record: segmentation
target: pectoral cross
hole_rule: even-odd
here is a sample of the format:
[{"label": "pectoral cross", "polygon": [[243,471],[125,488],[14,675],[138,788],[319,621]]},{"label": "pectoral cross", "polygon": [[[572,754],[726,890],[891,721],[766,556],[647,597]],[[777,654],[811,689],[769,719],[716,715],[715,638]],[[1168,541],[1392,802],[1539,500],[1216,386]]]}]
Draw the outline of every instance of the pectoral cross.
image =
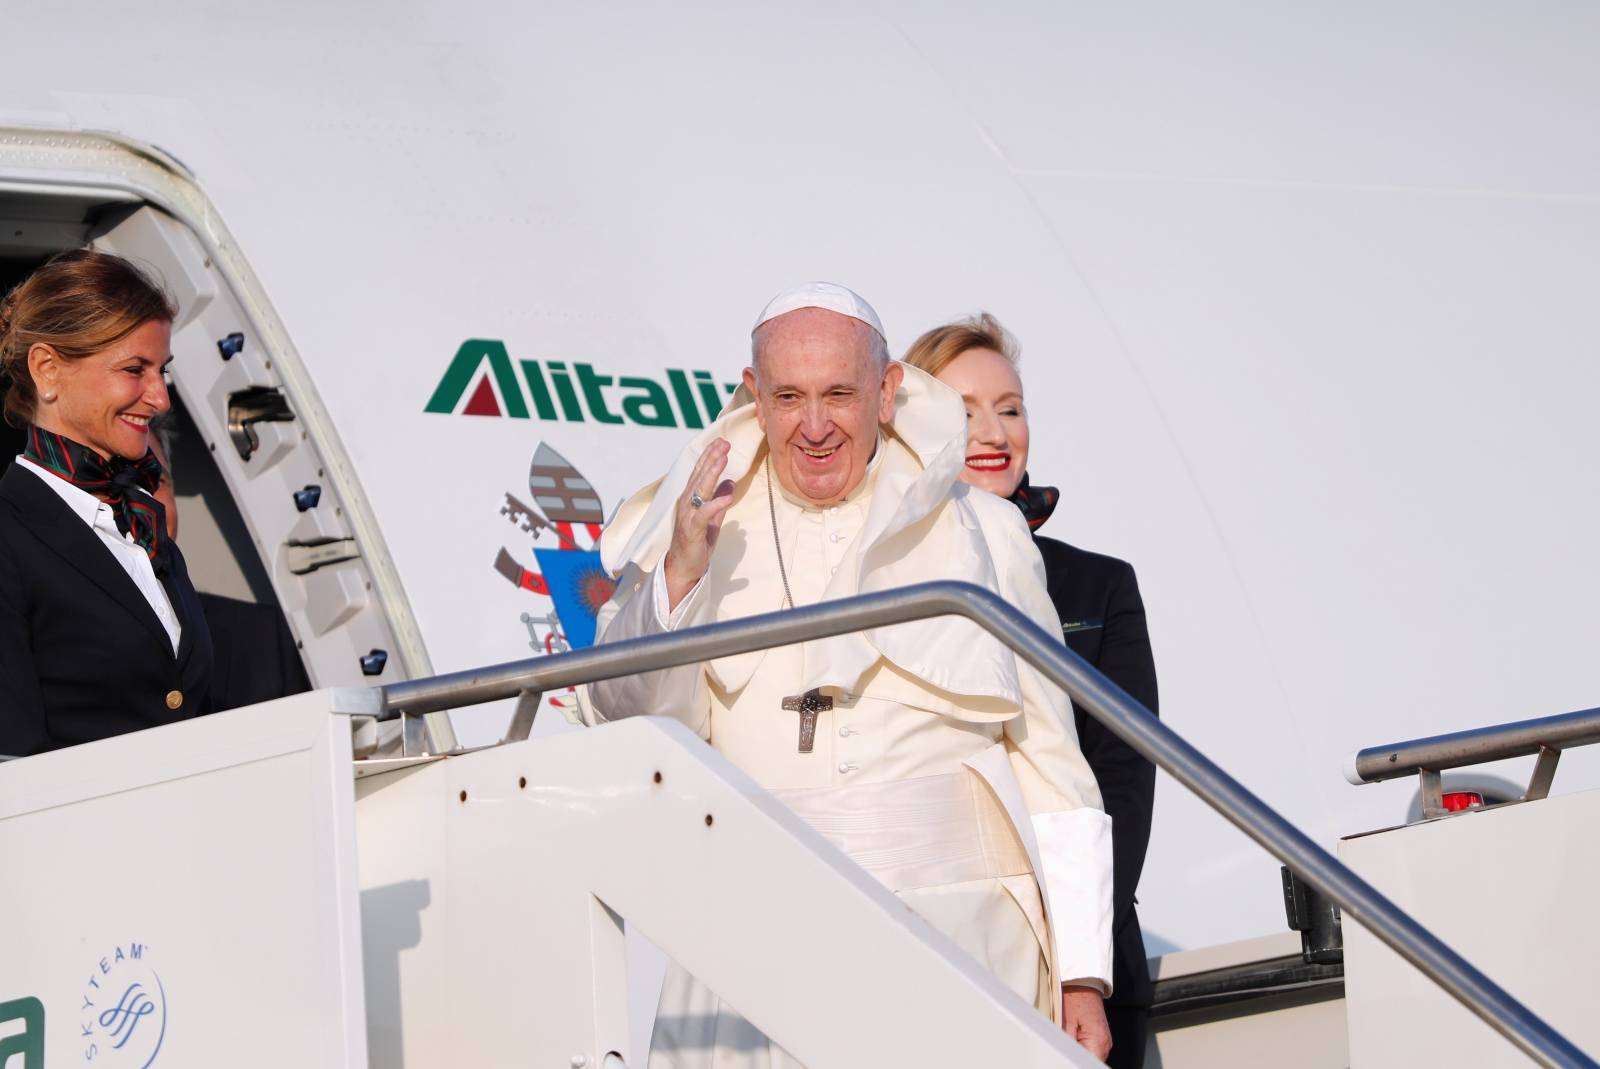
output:
[{"label": "pectoral cross", "polygon": [[801,695],[783,698],[782,704],[783,710],[799,712],[800,716],[798,752],[810,754],[813,750],[817,720],[817,714],[822,711],[830,711],[834,708],[832,699],[822,695],[820,689],[813,689]]}]

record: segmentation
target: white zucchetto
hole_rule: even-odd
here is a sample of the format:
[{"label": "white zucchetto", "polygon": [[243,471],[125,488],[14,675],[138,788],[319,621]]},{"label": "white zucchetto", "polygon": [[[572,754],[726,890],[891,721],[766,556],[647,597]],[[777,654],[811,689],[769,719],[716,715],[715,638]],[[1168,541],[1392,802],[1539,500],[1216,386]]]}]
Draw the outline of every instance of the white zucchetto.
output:
[{"label": "white zucchetto", "polygon": [[865,300],[853,291],[841,285],[820,281],[800,284],[778,294],[765,306],[751,332],[778,316],[803,308],[820,308],[853,318],[866,324],[886,341],[886,334],[876,312]]}]

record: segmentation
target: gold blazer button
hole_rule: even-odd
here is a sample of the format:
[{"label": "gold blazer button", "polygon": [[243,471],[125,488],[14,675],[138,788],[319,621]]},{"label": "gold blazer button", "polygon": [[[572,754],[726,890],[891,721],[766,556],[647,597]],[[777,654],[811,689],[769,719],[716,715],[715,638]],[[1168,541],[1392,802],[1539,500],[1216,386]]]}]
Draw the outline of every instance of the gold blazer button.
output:
[{"label": "gold blazer button", "polygon": [[177,690],[172,690],[167,693],[165,700],[167,707],[171,710],[178,710],[183,703],[183,695],[181,691]]}]

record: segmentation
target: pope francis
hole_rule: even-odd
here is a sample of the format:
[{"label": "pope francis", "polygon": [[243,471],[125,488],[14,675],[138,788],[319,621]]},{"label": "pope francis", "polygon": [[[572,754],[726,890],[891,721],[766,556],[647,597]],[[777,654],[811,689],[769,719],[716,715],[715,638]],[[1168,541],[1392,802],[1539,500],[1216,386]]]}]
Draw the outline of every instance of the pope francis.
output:
[{"label": "pope francis", "polygon": [[[1094,777],[1079,751],[1068,698],[971,621],[942,618],[592,684],[578,695],[589,724],[641,714],[671,715],[698,732],[1007,984],[1103,1059],[1110,1043],[1101,1001],[1111,976],[1111,836]],[[601,539],[602,558],[619,585],[598,616],[601,643],[937,579],[964,579],[995,591],[1054,634],[1060,631],[1023,515],[1010,503],[959,482],[967,436],[961,398],[933,378],[889,359],[882,325],[868,303],[844,287],[813,282],[779,294],[763,311],[753,332],[752,363],[724,414],[687,447],[665,476],[627,500]],[[791,1067],[797,1063],[713,993],[674,967],[663,990],[649,1064],[657,1068]]]}]

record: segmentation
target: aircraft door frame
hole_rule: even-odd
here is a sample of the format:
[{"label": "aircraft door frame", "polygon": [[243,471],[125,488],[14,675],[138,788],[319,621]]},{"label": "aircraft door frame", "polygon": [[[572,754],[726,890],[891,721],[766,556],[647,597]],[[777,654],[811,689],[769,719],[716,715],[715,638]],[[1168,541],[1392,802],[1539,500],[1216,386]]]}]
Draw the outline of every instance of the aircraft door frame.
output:
[{"label": "aircraft door frame", "polygon": [[[94,246],[131,258],[158,273],[181,307],[173,334],[172,380],[238,508],[316,686],[376,685],[432,673],[432,667],[390,554],[339,436],[279,318],[205,194],[183,166],[160,150],[111,135],[0,128],[0,192],[95,201],[101,191],[106,209],[89,235]],[[452,750],[457,744],[446,713],[427,717],[432,752]],[[378,752],[399,747],[398,731],[385,731]]]}]

